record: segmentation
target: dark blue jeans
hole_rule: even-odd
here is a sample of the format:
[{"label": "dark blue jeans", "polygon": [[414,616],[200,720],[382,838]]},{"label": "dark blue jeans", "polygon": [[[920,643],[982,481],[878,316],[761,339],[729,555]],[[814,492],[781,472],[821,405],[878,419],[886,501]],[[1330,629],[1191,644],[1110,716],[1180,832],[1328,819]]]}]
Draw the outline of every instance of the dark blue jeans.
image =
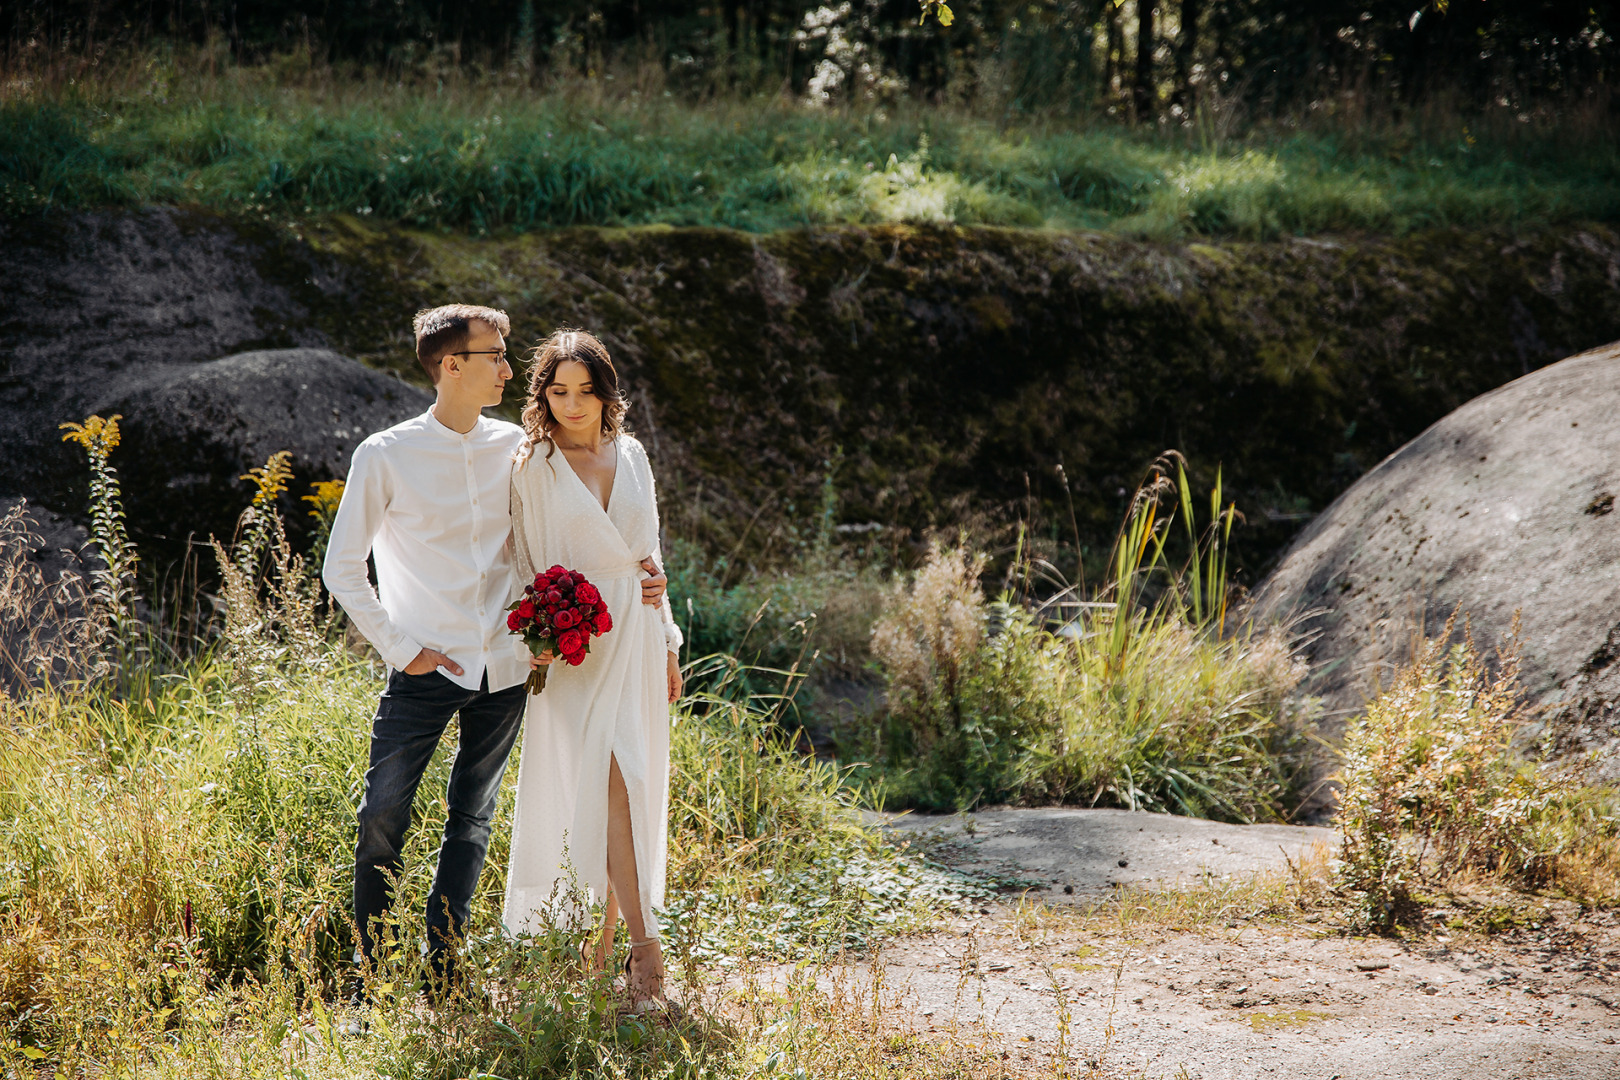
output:
[{"label": "dark blue jeans", "polygon": [[426,912],[430,958],[437,975],[448,976],[455,942],[465,934],[472,897],[485,859],[502,776],[521,726],[526,694],[523,684],[495,693],[487,692],[487,676],[478,691],[465,690],[437,671],[417,677],[396,671],[389,679],[373,723],[363,799],[359,808],[354,889],[354,912],[364,959],[375,959],[374,922],[388,910],[391,900],[390,876],[399,874],[404,838],[412,822],[412,804],[423,775],[451,717],[460,714],[460,736],[446,792],[448,814]]}]

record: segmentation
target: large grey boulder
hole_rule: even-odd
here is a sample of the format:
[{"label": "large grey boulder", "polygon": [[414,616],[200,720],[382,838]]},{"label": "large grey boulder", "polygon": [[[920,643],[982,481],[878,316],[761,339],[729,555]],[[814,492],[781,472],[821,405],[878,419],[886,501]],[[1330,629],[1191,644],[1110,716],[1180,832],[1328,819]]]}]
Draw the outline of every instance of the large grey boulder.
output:
[{"label": "large grey boulder", "polygon": [[366,436],[425,410],[432,399],[425,391],[326,349],[298,348],[247,352],[204,363],[151,369],[90,405],[90,412],[122,415],[123,442],[113,459],[120,471],[131,515],[167,530],[154,541],[205,540],[211,532],[227,540],[253,489],[240,476],[279,450],[291,451],[296,482],[283,509],[295,527],[304,517],[299,499],[312,481],[344,477],[353,448]]},{"label": "large grey boulder", "polygon": [[[58,423],[122,411],[124,441],[112,458],[123,479],[130,529],[148,569],[161,573],[187,553],[186,538],[229,533],[249,491],[236,477],[277,448],[294,450],[298,496],[311,480],[341,475],[347,452],[364,432],[419,409],[423,392],[330,352],[329,325],[370,326],[371,312],[382,312],[395,333],[368,333],[376,348],[409,361],[408,303],[393,304],[363,294],[333,261],[319,259],[284,230],[192,211],[149,209],[0,220],[0,248],[15,256],[0,261],[0,497],[17,497],[84,522],[87,476],[83,454],[62,442]],[[295,497],[285,504],[295,528],[305,521]]]},{"label": "large grey boulder", "polygon": [[1477,642],[1493,646],[1510,630],[1516,612],[1521,613],[1526,689],[1583,742],[1610,739],[1613,704],[1620,696],[1620,515],[1613,512],[1620,493],[1620,342],[1563,360],[1474,399],[1434,424],[1355,483],[1304,530],[1254,596],[1256,614],[1267,620],[1310,613],[1305,623],[1319,634],[1311,648],[1317,689],[1340,718],[1360,707],[1392,664],[1403,658],[1416,628],[1435,632],[1454,611],[1466,615]]}]

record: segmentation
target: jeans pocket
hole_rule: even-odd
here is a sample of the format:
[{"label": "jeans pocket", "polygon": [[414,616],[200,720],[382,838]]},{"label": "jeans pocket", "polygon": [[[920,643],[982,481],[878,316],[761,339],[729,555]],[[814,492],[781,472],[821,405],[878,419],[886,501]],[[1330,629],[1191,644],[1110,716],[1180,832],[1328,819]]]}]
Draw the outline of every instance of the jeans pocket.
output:
[{"label": "jeans pocket", "polygon": [[423,674],[411,674],[401,669],[395,670],[389,681],[389,689],[409,693],[430,691],[450,685],[448,678],[438,668]]}]

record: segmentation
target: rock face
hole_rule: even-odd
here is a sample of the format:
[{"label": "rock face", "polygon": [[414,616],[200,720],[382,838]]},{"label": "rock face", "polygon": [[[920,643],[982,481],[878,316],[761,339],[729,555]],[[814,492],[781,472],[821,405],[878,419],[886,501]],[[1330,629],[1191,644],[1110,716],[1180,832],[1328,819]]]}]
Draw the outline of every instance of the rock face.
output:
[{"label": "rock face", "polygon": [[[270,230],[169,209],[0,221],[0,244],[9,254],[0,266],[0,496],[27,496],[32,504],[83,519],[88,478],[82,452],[61,442],[58,424],[97,413],[123,412],[123,444],[112,457],[122,479],[132,536],[152,570],[184,555],[186,536],[229,535],[249,492],[238,476],[277,449],[293,449],[298,473],[284,509],[293,529],[301,528],[307,481],[344,475],[346,454],[362,434],[421,408],[423,390],[333,353],[295,348],[330,344],[309,311],[327,289],[350,296],[342,284],[309,263],[286,257],[282,240]],[[250,352],[272,347],[295,347],[286,353]]]},{"label": "rock face", "polygon": [[1589,737],[1605,738],[1613,703],[1620,695],[1620,522],[1615,510],[1620,491],[1620,343],[1569,358],[1474,399],[1430,427],[1361,478],[1304,530],[1254,597],[1262,619],[1315,611],[1304,624],[1320,631],[1313,648],[1318,690],[1341,716],[1359,707],[1388,664],[1399,660],[1418,626],[1435,632],[1453,612],[1466,613],[1477,641],[1492,647],[1510,630],[1515,612],[1521,613],[1526,688]]},{"label": "rock face", "polygon": [[[894,549],[970,520],[992,532],[1021,520],[1039,537],[1105,553],[1143,467],[1167,447],[1185,452],[1202,487],[1219,466],[1248,523],[1237,535],[1239,564],[1254,572],[1365,469],[1462,402],[1571,353],[1620,337],[1620,234],[1605,226],[1568,226],[1518,236],[1441,230],[1404,236],[1166,245],[1095,233],[985,228],[837,227],[754,235],[709,228],[568,229],[485,239],[375,225],[348,218],[276,223],[182,209],[148,209],[0,221],[0,495],[24,495],[61,513],[83,514],[84,463],[58,440],[57,422],[143,401],[196,366],[263,348],[327,348],[422,386],[409,345],[410,313],[454,298],[505,307],[519,348],[566,324],[596,330],[613,350],[633,402],[631,421],[656,460],[669,532],[748,559],[772,559],[813,530],[826,493],[837,494],[835,523],[863,527],[863,542]],[[228,453],[201,428],[185,433],[172,459],[152,441],[120,454],[134,536],[156,566],[160,545],[227,527],[246,490],[233,477],[272,445]],[[328,424],[329,406],[309,408],[323,430],[360,423]],[[127,422],[129,446],[159,438]],[[504,409],[514,417],[524,390],[515,380]],[[188,410],[220,390],[185,390]],[[141,411],[141,426],[170,415]]]}]

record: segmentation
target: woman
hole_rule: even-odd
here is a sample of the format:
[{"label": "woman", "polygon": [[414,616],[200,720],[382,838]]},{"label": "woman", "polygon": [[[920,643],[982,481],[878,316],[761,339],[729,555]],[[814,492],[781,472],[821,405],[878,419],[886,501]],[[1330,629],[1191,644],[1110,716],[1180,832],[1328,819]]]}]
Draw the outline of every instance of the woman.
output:
[{"label": "woman", "polygon": [[576,886],[606,906],[598,964],[611,954],[617,907],[632,937],[625,979],[633,1008],[661,1005],[664,967],[654,907],[662,904],[665,878],[670,705],[682,691],[678,655],[682,639],[666,602],[653,609],[640,603],[641,559],[662,565],[654,484],[645,450],[622,426],[626,406],[609,353],[595,336],[563,329],[534,350],[523,422],[527,438],[514,467],[511,491],[514,556],[520,586],[554,564],[580,572],[599,589],[613,622],[579,666],[552,665],[544,691],[528,700],[505,907],[505,923],[511,933],[534,932],[559,918],[578,917]]}]

